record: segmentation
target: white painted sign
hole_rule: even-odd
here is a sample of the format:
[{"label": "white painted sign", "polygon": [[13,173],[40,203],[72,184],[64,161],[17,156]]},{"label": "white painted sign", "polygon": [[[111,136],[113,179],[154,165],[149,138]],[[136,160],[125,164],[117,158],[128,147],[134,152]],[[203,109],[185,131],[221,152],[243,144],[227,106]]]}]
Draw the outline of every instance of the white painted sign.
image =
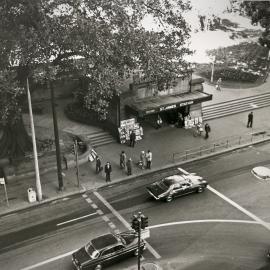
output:
[{"label": "white painted sign", "polygon": [[0,183],[1,185],[5,185],[5,179],[4,178],[0,178]]}]

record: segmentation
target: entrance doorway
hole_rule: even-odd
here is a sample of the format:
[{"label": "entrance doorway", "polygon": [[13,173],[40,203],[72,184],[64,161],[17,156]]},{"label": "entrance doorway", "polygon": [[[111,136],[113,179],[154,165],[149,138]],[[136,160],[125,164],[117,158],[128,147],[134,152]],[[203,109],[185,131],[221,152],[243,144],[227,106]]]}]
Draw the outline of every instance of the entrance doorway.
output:
[{"label": "entrance doorway", "polygon": [[171,125],[178,125],[183,126],[183,123],[179,123],[179,121],[183,121],[185,117],[189,115],[189,106],[184,106],[186,107],[182,107],[172,110],[164,111],[159,113],[160,117],[162,118],[163,122],[168,124]]}]

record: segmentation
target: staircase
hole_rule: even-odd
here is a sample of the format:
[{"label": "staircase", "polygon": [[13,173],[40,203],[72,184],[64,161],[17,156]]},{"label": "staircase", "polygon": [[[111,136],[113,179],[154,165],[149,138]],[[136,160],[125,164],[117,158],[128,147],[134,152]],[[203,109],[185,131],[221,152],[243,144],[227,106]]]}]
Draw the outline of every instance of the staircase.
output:
[{"label": "staircase", "polygon": [[242,112],[249,111],[260,108],[265,107],[270,105],[270,93],[267,93],[263,94],[247,97],[229,101],[222,102],[217,104],[203,106],[202,113],[203,111],[203,119],[205,120],[209,120],[226,116],[239,113]]},{"label": "staircase", "polygon": [[99,132],[92,133],[85,136],[86,141],[90,143],[94,147],[96,147],[112,143],[112,142],[116,142],[115,138],[108,132],[104,131],[97,131]]}]

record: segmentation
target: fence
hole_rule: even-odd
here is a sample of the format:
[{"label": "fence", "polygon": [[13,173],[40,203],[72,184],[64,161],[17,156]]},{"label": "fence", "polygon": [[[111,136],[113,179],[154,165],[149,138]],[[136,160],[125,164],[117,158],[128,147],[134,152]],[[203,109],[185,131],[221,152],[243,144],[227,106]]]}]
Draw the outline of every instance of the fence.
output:
[{"label": "fence", "polygon": [[183,152],[174,152],[172,157],[173,161],[173,162],[178,161],[183,161],[195,158],[213,153],[227,149],[243,145],[250,143],[254,143],[260,141],[269,137],[269,141],[270,139],[270,131],[257,131],[255,132],[250,133],[252,134],[237,136],[225,137],[218,140],[210,144],[204,145],[198,148],[196,148],[188,149]]}]

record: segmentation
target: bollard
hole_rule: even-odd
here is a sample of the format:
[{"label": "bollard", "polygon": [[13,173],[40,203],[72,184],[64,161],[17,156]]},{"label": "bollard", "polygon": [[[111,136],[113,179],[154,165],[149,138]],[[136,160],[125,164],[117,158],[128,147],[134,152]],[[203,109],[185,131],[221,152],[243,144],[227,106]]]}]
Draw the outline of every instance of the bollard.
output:
[{"label": "bollard", "polygon": [[228,139],[227,141],[226,148],[228,148],[229,143]]},{"label": "bollard", "polygon": [[239,138],[239,146],[241,143],[241,135]]},{"label": "bollard", "polygon": [[188,151],[186,149],[185,156],[186,161],[187,159],[187,153]]}]

